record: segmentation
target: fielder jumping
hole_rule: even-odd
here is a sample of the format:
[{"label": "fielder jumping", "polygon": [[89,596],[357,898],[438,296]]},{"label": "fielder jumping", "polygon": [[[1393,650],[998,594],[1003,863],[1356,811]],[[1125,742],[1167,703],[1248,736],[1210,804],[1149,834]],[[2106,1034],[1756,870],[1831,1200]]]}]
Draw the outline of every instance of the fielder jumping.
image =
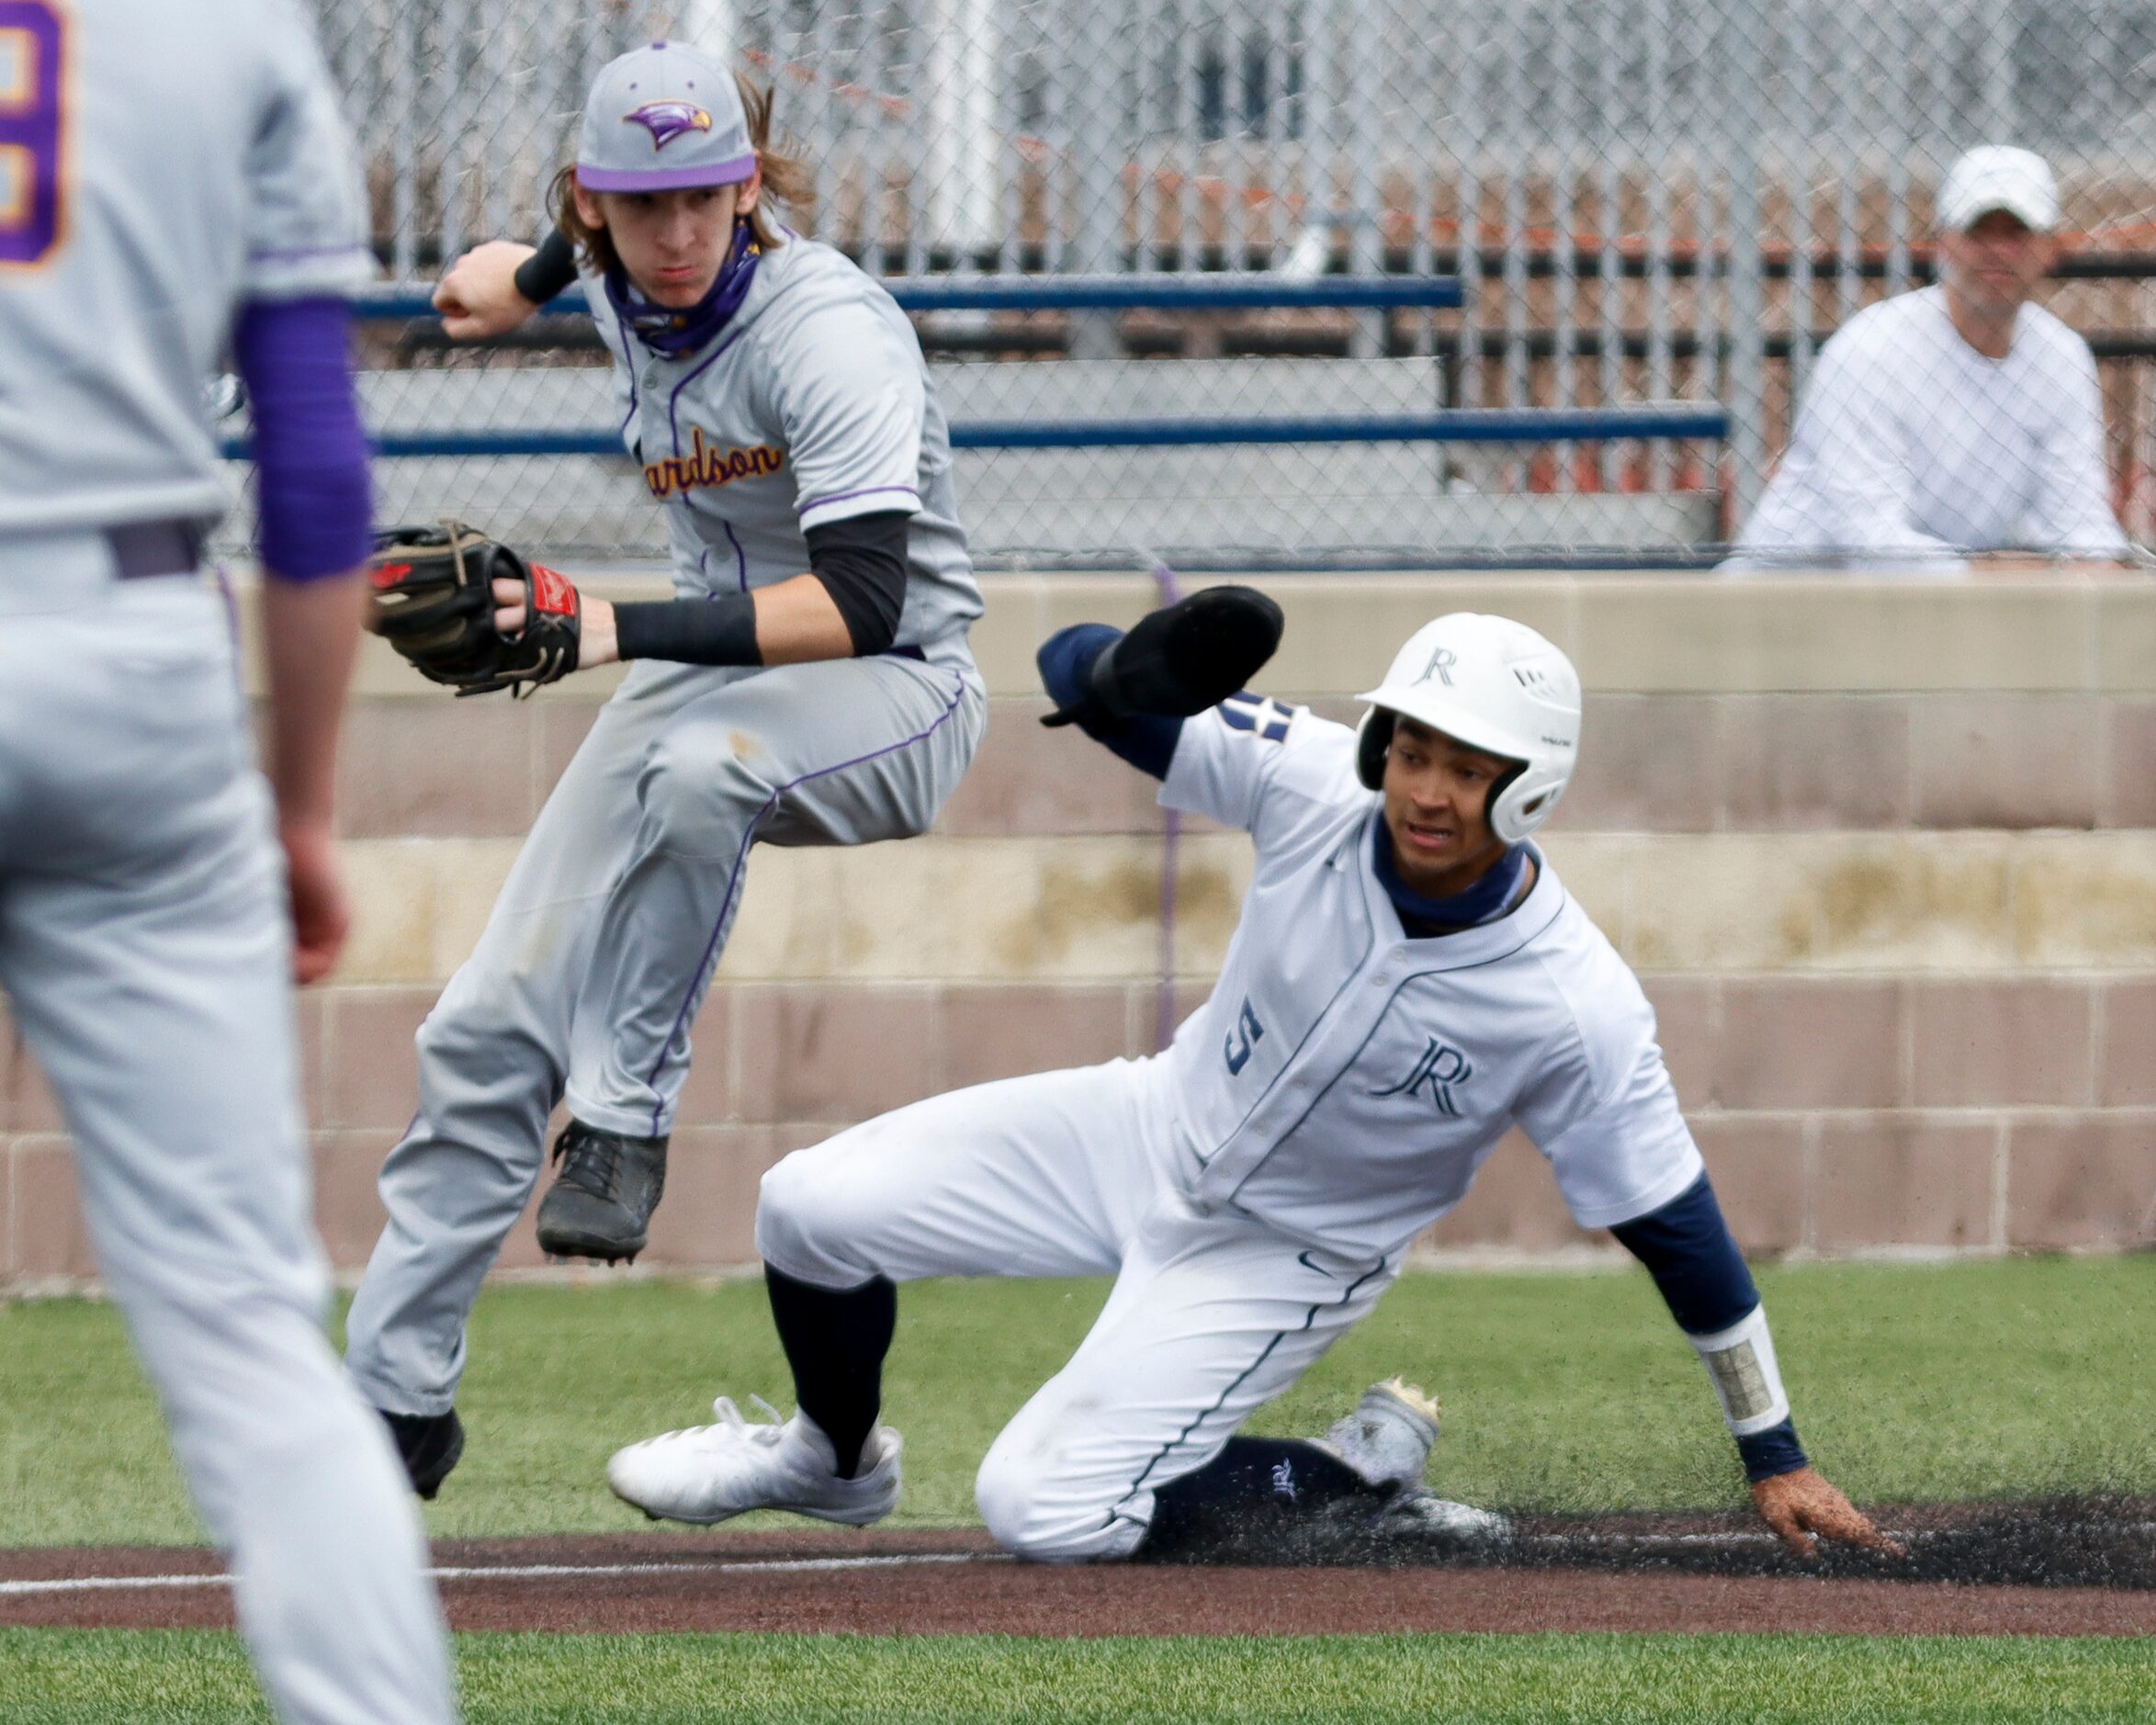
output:
[{"label": "fielder jumping", "polygon": [[880,1367],[894,1333],[896,1283],[933,1276],[1116,1277],[1106,1308],[1076,1355],[998,1437],[977,1473],[977,1506],[996,1540],[1026,1558],[1066,1562],[1158,1554],[1238,1514],[1309,1515],[1353,1505],[1473,1532],[1476,1524],[1421,1493],[1434,1410],[1402,1385],[1380,1385],[1320,1444],[1235,1435],[1370,1311],[1397,1273],[1409,1242],[1457,1203],[1507,1129],[1516,1123],[1541,1147],[1579,1225],[1610,1230],[1644,1264],[1708,1372],[1764,1519],[1800,1552],[1814,1535],[1893,1550],[1800,1449],[1765,1314],[1683,1119],[1639,984],[1530,841],[1571,781],[1581,727],[1580,683],[1563,653],[1518,622],[1467,613],[1438,618],[1401,648],[1356,730],[1246,693],[1202,709],[1176,688],[1199,682],[1220,620],[1267,603],[1234,591],[1199,594],[1122,636],[1100,625],[1063,630],[1038,655],[1063,716],[1162,784],[1161,803],[1249,832],[1255,874],[1215,990],[1159,1056],[988,1084],[907,1107],[789,1156],[764,1178],[757,1223],[773,1316],[796,1383],[797,1411],[782,1424],[751,1424],[722,1396],[717,1423],[629,1445],[608,1464],[614,1492],[654,1516],[706,1524],[765,1506],[862,1525],[889,1514],[900,1492],[900,1438],[878,1423]]},{"label": "fielder jumping", "polygon": [[[691,47],[659,42],[604,67],[587,99],[577,160],[557,188],[594,318],[614,355],[625,441],[667,518],[677,597],[614,606],[465,529],[397,536],[377,566],[378,627],[427,674],[474,690],[550,681],[586,666],[636,660],[555,789],[515,863],[481,939],[419,1032],[419,1112],[379,1178],[388,1222],[350,1313],[347,1367],[390,1421],[416,1489],[432,1497],[463,1448],[453,1400],[465,1363],[465,1325],[481,1280],[542,1173],[548,1112],[564,1100],[571,1119],[554,1149],[562,1172],[538,1211],[540,1244],[556,1254],[633,1259],[660,1195],[669,1131],[690,1055],[689,1031],[739,909],[750,846],[861,844],[924,831],[957,784],[985,727],[985,695],[965,637],[981,607],[953,495],[948,432],[911,327],[886,293],[839,254],[773,221],[765,194],[807,184],[800,167],[767,147],[768,105],[744,102],[731,73]],[[498,242],[460,263],[437,296],[457,334],[504,329],[553,292],[570,244],[559,236],[539,253]]]}]

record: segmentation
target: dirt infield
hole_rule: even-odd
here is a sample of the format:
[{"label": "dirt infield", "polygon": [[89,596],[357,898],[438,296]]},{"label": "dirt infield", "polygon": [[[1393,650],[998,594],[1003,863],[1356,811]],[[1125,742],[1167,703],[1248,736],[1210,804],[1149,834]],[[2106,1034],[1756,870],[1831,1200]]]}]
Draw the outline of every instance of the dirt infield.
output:
[{"label": "dirt infield", "polygon": [[[1307,1565],[1169,1564],[1056,1569],[1014,1563],[971,1532],[650,1533],[444,1543],[434,1553],[450,1617],[457,1629],[541,1631],[772,1630],[1066,1636],[1193,1634],[1260,1635],[1394,1631],[1796,1631],[1935,1634],[2143,1635],[2156,1633],[2156,1526],[2146,1503],[2111,1503],[2098,1522],[2082,1506],[2031,1505],[1926,1509],[1886,1517],[1913,1554],[1902,1567],[1841,1562],[1809,1573],[1744,1524],[1726,1517],[1522,1518],[1512,1548],[1481,1556],[1425,1550],[1360,1562],[1337,1552]],[[102,1548],[0,1550],[0,1624],[82,1627],[219,1627],[231,1623],[230,1598],[215,1553],[194,1548]],[[2018,1582],[1945,1580],[1958,1565],[1973,1573],[2026,1573]]]}]

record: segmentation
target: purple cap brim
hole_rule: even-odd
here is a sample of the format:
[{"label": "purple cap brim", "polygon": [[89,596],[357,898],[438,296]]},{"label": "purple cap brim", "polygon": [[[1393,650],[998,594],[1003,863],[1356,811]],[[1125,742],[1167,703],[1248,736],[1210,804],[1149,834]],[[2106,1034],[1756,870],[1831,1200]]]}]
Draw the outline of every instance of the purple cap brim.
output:
[{"label": "purple cap brim", "polygon": [[576,170],[578,184],[587,191],[624,193],[676,190],[746,182],[754,173],[758,163],[753,151],[729,160],[700,166],[624,170],[600,168],[579,163]]}]

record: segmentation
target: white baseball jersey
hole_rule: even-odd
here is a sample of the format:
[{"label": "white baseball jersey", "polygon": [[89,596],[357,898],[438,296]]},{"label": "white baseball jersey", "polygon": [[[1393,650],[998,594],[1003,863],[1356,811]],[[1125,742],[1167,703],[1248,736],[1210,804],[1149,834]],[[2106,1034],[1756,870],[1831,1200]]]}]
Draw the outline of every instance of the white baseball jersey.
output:
[{"label": "white baseball jersey", "polygon": [[1683,1192],[1702,1168],[1655,1043],[1653,1012],[1631,971],[1541,858],[1535,885],[1507,918],[1437,939],[1408,939],[1371,863],[1371,830],[1380,799],[1356,777],[1354,732],[1300,709],[1236,701],[1185,722],[1160,801],[1251,831],[1256,871],[1214,993],[1180,1030],[1168,1055],[1182,1178],[1202,1206],[1239,1208],[1279,1230],[1343,1252],[1388,1255],[1458,1202],[1506,1130],[1517,1122],[1548,1157],[1573,1217],[1584,1227],[1605,1228],[1649,1212]]},{"label": "white baseball jersey", "polygon": [[896,644],[924,647],[960,636],[984,608],[957,516],[947,425],[910,323],[884,289],[832,248],[793,234],[763,253],[742,306],[709,347],[672,358],[651,351],[621,326],[599,280],[586,277],[586,296],[615,359],[624,440],[666,513],[678,586],[684,593],[744,592],[795,577],[809,569],[805,530],[864,514],[898,511],[909,514],[909,580]]},{"label": "white baseball jersey", "polygon": [[1838,563],[1954,574],[1963,551],[2019,547],[2106,558],[2126,554],[2127,539],[2109,506],[2101,406],[2094,358],[2086,343],[2052,314],[2032,304],[2022,307],[2009,355],[1994,361],[1975,351],[1953,327],[1943,288],[1933,287],[1885,300],[1857,314],[1823,349],[1787,452],[1725,570]]},{"label": "white baseball jersey", "polygon": [[202,393],[242,301],[343,292],[371,273],[356,159],[310,28],[289,0],[105,0],[64,8],[47,0],[8,0],[0,8],[0,535],[179,519],[212,524],[227,506]]},{"label": "white baseball jersey", "polygon": [[1353,732],[1299,710],[1242,696],[1184,724],[1160,800],[1251,831],[1257,865],[1218,987],[1161,1056],[998,1081],[918,1102],[793,1154],[763,1178],[757,1223],[759,1252],[781,1273],[828,1290],[939,1276],[1116,1276],[1114,1290],[1084,1345],[996,1439],[976,1483],[981,1514],[999,1544],[1047,1562],[1125,1557],[1144,1538],[1160,1486],[1207,1463],[1255,1409],[1281,1393],[1371,1308],[1398,1271],[1407,1241],[1457,1201],[1509,1124],[1519,1122],[1549,1157],[1572,1213],[1585,1226],[1609,1226],[1657,1210],[1695,1182],[1702,1169],[1654,1040],[1654,1017],[1632,975],[1547,867],[1509,917],[1437,939],[1409,939],[1372,868],[1371,834],[1379,799],[1356,778]]}]

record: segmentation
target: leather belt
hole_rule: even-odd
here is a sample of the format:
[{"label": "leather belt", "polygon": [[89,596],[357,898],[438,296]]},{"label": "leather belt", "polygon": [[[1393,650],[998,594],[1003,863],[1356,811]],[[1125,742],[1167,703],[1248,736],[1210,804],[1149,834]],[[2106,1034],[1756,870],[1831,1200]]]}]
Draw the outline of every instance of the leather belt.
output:
[{"label": "leather belt", "polygon": [[130,524],[103,530],[118,579],[125,581],[196,573],[199,569],[204,535],[191,521],[172,520]]}]

